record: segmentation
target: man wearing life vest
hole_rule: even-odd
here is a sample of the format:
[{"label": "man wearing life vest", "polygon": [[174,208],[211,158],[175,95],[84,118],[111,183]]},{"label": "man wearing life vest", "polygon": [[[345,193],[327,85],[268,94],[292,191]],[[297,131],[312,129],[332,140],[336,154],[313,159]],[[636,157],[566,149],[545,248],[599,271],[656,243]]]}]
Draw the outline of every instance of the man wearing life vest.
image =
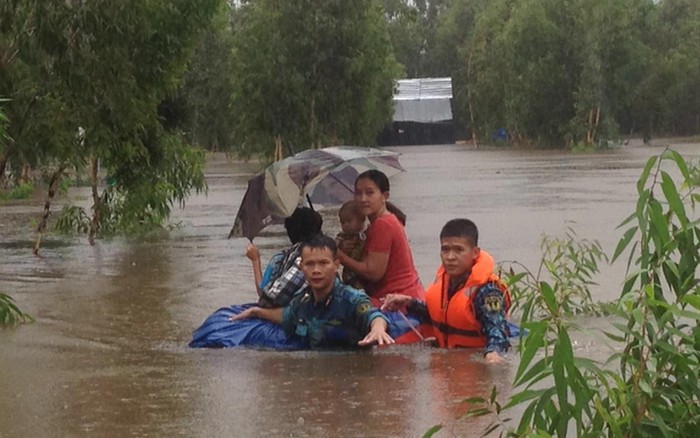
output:
[{"label": "man wearing life vest", "polygon": [[475,224],[467,219],[454,219],[447,222],[440,233],[440,254],[442,263],[437,272],[436,278],[426,291],[426,301],[422,302],[418,300],[402,294],[390,294],[386,298],[381,309],[391,311],[404,309],[431,325],[439,346],[447,348],[463,347],[472,348],[485,348],[485,357],[488,362],[498,362],[502,360],[501,355],[509,349],[507,316],[511,301],[509,291],[494,272],[495,261],[489,254],[478,247],[478,230]]}]

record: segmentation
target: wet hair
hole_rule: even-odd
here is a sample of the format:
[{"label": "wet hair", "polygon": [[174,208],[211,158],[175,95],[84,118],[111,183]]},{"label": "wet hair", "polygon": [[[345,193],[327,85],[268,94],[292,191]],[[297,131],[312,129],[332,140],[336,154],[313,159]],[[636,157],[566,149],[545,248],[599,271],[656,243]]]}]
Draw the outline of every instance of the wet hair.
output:
[{"label": "wet hair", "polygon": [[469,219],[457,218],[449,221],[444,225],[440,233],[440,239],[451,237],[456,237],[465,238],[472,246],[477,247],[478,245],[478,229],[475,223]]},{"label": "wet hair", "polygon": [[[385,193],[390,191],[390,186],[388,178],[383,172],[375,169],[370,169],[358,175],[355,181],[355,188],[357,185],[357,181],[364,179],[372,181],[378,188],[380,192]],[[388,201],[386,203],[386,208],[390,213],[394,214],[401,223],[405,226],[407,218],[406,214],[394,204]]]},{"label": "wet hair", "polygon": [[302,243],[301,248],[302,252],[305,248],[314,249],[327,249],[331,250],[334,260],[337,256],[337,247],[336,243],[334,239],[326,235],[322,234],[317,234]]},{"label": "wet hair", "polygon": [[345,220],[349,218],[359,218],[363,219],[366,217],[362,211],[361,204],[355,200],[351,200],[344,203],[339,210],[338,215],[341,220]]},{"label": "wet hair", "polygon": [[291,243],[294,244],[308,240],[315,235],[320,233],[321,231],[323,221],[321,216],[319,213],[308,207],[297,207],[291,216],[285,219],[284,225]]}]

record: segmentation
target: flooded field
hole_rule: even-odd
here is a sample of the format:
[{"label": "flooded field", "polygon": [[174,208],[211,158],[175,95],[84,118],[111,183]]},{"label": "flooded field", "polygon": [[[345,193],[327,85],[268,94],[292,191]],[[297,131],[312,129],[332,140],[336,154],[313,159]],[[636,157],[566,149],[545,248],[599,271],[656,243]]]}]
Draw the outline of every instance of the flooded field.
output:
[{"label": "flooded field", "polygon": [[[432,424],[445,423],[448,429],[437,436],[478,436],[485,420],[456,421],[465,410],[462,398],[488,394],[494,384],[506,395],[518,360],[513,353],[505,364],[486,366],[478,352],[437,350],[415,345],[352,353],[297,352],[289,353],[246,349],[194,350],[186,348],[192,331],[217,307],[253,301],[256,293],[243,239],[226,239],[249,178],[259,169],[256,163],[231,162],[219,155],[211,157],[207,170],[209,193],[191,198],[184,210],[177,210],[172,220],[181,226],[146,239],[116,238],[89,246],[86,238],[63,239],[47,237],[40,259],[32,255],[32,218],[39,217],[41,199],[0,203],[0,290],[13,296],[22,309],[36,317],[36,323],[0,331],[0,437],[61,436],[340,436],[393,437],[421,436]],[[392,178],[391,199],[408,214],[407,231],[421,279],[428,285],[438,265],[438,233],[444,222],[457,216],[473,219],[480,228],[480,244],[499,261],[518,261],[534,269],[539,260],[542,234],[561,235],[570,226],[581,238],[596,239],[611,254],[621,234],[615,227],[635,208],[637,179],[646,160],[664,149],[638,144],[595,154],[497,149],[477,150],[457,145],[396,148],[407,171]],[[602,301],[615,298],[619,292],[625,268],[621,266],[603,267],[594,296]],[[288,242],[281,229],[272,229],[256,240],[265,260]],[[606,348],[587,339],[576,340],[580,352],[596,359],[610,356]],[[691,160],[700,157],[699,144],[676,144],[672,146]],[[340,229],[333,212],[325,213],[324,231],[333,235]],[[75,187],[68,196],[88,206],[88,189]],[[592,319],[581,321],[590,328],[605,325],[606,320]]]}]

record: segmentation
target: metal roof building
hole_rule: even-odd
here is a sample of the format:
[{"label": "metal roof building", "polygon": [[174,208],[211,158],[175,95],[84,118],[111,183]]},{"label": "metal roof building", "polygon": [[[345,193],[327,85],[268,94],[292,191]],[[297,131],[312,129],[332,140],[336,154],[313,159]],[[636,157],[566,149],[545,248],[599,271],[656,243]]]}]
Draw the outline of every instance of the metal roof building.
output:
[{"label": "metal roof building", "polygon": [[393,98],[394,112],[392,123],[386,126],[377,139],[380,145],[450,144],[455,142],[456,136],[455,126],[453,122],[452,101],[452,82],[449,78],[422,78],[398,80],[395,94]]},{"label": "metal roof building", "polygon": [[451,106],[452,92],[452,83],[451,78],[426,78],[397,80],[397,90],[394,96],[394,114],[393,121],[398,122],[432,123],[449,121],[453,119]]}]

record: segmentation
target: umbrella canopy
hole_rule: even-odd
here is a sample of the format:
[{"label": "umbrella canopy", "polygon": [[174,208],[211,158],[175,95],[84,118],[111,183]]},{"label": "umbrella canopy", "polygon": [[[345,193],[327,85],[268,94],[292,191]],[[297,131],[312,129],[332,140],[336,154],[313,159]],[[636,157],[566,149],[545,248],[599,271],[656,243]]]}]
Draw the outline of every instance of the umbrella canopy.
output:
[{"label": "umbrella canopy", "polygon": [[273,163],[250,180],[229,237],[246,237],[251,240],[265,227],[271,224],[283,222],[296,208],[307,200],[314,206],[330,207],[339,205],[353,198],[355,178],[365,170],[376,169],[382,171],[389,177],[404,170],[398,160],[398,153],[372,148],[341,146],[327,148],[307,150]]}]

